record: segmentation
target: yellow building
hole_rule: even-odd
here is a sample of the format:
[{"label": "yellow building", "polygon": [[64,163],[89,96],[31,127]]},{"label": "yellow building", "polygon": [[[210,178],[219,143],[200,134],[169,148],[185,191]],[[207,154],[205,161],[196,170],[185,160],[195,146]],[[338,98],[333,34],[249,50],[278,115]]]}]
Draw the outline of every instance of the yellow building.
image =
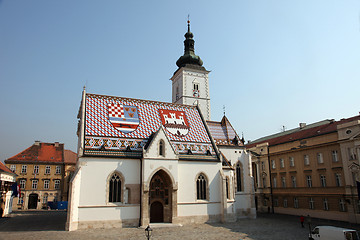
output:
[{"label": "yellow building", "polygon": [[349,118],[338,121],[328,120],[309,125],[301,124],[299,128],[294,129],[274,135],[262,138],[246,145],[247,149],[252,152],[253,173],[255,177],[256,199],[258,211],[263,212],[272,212],[297,215],[308,215],[315,217],[360,223],[360,204],[356,184],[359,174],[360,120],[360,116]]},{"label": "yellow building", "polygon": [[21,197],[13,199],[13,209],[48,209],[48,202],[67,201],[67,192],[68,184],[64,181],[69,174],[67,171],[72,168],[68,165],[76,165],[64,157],[77,155],[72,152],[72,154],[64,153],[64,145],[58,142],[52,143],[41,143],[40,141],[36,141],[33,145],[21,152],[5,161],[6,166],[18,175],[17,180],[21,190]]}]

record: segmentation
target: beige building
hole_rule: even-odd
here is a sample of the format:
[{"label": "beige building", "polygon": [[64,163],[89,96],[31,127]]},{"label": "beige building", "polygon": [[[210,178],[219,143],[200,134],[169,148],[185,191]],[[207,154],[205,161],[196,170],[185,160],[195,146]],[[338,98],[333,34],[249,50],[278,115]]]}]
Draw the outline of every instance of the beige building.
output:
[{"label": "beige building", "polygon": [[360,219],[360,204],[356,184],[359,179],[359,163],[360,115],[346,119],[341,119],[340,121],[328,120],[309,125],[301,124],[299,128],[294,129],[259,139],[246,145],[247,149],[253,153],[252,162],[256,193],[256,202],[258,211],[263,212],[272,211],[279,213],[298,215],[308,215],[316,217],[359,223]]},{"label": "beige building", "polygon": [[35,141],[33,145],[21,152],[5,161],[6,166],[18,175],[17,180],[19,187],[20,185],[21,194],[19,198],[14,198],[13,203],[13,209],[48,209],[48,202],[67,201],[68,186],[70,171],[73,171],[75,163],[73,159],[76,154],[67,152],[69,150],[64,150],[64,145],[58,142],[52,143],[43,143],[39,141]]}]

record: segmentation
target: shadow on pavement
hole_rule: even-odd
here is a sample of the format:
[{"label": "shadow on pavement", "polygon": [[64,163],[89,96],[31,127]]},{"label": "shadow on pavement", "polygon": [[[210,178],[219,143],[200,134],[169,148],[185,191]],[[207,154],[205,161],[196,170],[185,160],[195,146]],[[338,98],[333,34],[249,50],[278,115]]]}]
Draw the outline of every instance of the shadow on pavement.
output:
[{"label": "shadow on pavement", "polygon": [[66,211],[47,210],[43,211],[20,211],[11,213],[9,217],[4,218],[0,218],[0,232],[25,231],[65,231],[66,217],[67,213]]}]

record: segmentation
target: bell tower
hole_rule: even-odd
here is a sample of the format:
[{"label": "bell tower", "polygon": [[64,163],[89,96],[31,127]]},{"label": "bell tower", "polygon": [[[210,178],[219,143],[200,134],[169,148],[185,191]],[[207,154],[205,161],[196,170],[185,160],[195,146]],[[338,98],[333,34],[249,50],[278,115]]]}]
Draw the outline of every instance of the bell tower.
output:
[{"label": "bell tower", "polygon": [[202,66],[203,62],[199,56],[195,55],[193,33],[190,32],[190,22],[188,19],[188,30],[185,34],[184,47],[184,55],[179,58],[176,63],[178,68],[173,75],[170,80],[172,80],[172,102],[175,103],[190,105],[198,105],[205,119],[206,120],[210,120],[211,115],[210,112],[210,103],[209,84],[208,75],[210,71],[208,71]]}]

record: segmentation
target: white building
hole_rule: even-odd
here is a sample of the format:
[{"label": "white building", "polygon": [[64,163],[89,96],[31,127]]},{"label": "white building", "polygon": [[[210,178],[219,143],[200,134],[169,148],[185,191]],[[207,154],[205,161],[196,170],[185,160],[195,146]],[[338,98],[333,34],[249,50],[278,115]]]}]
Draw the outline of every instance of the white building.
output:
[{"label": "white building", "polygon": [[208,80],[208,71],[203,67],[200,58],[194,54],[194,44],[193,35],[188,26],[188,31],[185,35],[185,54],[176,62],[179,68],[172,77],[173,85],[173,103],[169,103],[92,94],[86,93],[84,88],[79,114],[79,126],[78,130],[79,142],[78,152],[79,158],[77,169],[72,180],[67,225],[70,230],[89,228],[103,228],[129,226],[145,226],[151,223],[159,222],[181,224],[205,222],[232,221],[244,217],[256,217],[251,172],[250,156],[245,150],[243,143],[225,116],[221,122],[206,121],[210,119],[210,104]]}]

